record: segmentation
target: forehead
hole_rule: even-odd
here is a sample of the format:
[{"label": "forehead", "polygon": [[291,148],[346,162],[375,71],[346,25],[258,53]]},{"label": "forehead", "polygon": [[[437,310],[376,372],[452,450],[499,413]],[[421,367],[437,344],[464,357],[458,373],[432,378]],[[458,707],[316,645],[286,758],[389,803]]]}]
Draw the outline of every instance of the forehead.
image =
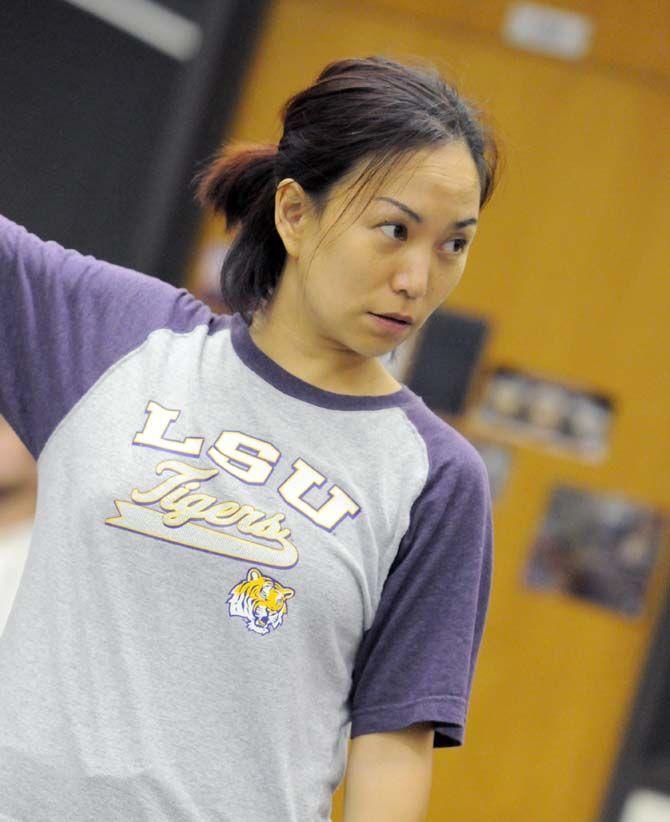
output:
[{"label": "forehead", "polygon": [[428,217],[432,211],[444,212],[449,207],[469,210],[468,216],[475,216],[479,213],[480,181],[476,164],[465,141],[456,141],[437,147],[432,147],[407,153],[399,160],[380,166],[360,189],[360,178],[367,168],[369,160],[360,162],[340,183],[333,199],[341,203],[348,201],[355,191],[355,214],[389,205],[373,199],[381,195],[398,199]]}]

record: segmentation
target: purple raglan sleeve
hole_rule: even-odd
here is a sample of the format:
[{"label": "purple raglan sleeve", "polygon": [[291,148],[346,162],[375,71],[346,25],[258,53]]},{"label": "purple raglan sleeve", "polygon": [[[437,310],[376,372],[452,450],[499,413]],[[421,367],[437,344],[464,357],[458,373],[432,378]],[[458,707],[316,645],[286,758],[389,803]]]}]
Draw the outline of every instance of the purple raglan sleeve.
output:
[{"label": "purple raglan sleeve", "polygon": [[54,241],[45,242],[0,214],[0,411],[36,459],[53,430],[73,406],[113,363],[141,344],[151,331],[167,326],[176,331],[190,330],[197,322],[206,322],[212,312],[184,288],[177,288],[154,277],[105,262],[62,247]]},{"label": "purple raglan sleeve", "polygon": [[475,447],[431,413],[417,415],[416,424],[427,446],[430,469],[424,488],[412,507],[409,524],[385,582],[372,626],[365,633],[356,657],[350,701],[352,738],[362,734],[398,730],[420,722],[432,722],[435,728],[434,747],[462,746],[472,681],[490,597],[492,566],[492,535],[491,500],[486,468]]}]

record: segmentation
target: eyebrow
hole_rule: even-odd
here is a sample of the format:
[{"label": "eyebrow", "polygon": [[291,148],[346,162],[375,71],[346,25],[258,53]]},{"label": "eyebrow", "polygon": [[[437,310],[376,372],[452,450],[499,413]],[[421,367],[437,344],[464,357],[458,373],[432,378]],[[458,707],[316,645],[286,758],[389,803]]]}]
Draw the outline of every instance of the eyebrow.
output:
[{"label": "eyebrow", "polygon": [[[423,221],[422,217],[400,201],[393,199],[395,198],[381,196],[373,199],[378,200],[383,200],[393,204],[409,215],[411,217],[418,223],[422,223]],[[464,228],[470,225],[478,224],[477,218],[469,218],[452,223],[452,227],[456,229]]]}]

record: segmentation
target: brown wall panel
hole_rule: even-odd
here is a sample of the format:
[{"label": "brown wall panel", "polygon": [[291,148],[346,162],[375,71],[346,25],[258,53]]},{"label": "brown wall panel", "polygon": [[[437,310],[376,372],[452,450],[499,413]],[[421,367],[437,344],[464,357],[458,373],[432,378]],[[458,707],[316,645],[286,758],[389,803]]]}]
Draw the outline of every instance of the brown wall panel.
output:
[{"label": "brown wall panel", "polygon": [[[588,70],[619,72],[634,75],[639,81],[668,88],[670,84],[670,5],[662,0],[642,0],[632,3],[627,0],[552,0],[548,3],[537,3],[549,8],[579,13],[588,17],[593,23],[592,47],[583,62]],[[476,2],[463,0],[365,0],[365,6],[389,9],[405,16],[418,17],[451,28],[457,26],[469,30],[471,35],[498,39],[508,8],[515,3],[502,0],[480,0]]]}]

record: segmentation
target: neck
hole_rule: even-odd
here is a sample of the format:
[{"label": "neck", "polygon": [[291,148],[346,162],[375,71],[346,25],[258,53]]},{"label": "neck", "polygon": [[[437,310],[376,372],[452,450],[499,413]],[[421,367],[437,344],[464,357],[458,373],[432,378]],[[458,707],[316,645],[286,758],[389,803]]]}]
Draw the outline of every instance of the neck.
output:
[{"label": "neck", "polygon": [[276,292],[271,303],[265,309],[254,314],[250,330],[251,338],[260,350],[288,372],[308,383],[322,389],[336,393],[355,395],[381,395],[395,392],[402,387],[376,358],[365,357],[320,336],[304,320],[305,312],[283,310],[284,303]]}]

